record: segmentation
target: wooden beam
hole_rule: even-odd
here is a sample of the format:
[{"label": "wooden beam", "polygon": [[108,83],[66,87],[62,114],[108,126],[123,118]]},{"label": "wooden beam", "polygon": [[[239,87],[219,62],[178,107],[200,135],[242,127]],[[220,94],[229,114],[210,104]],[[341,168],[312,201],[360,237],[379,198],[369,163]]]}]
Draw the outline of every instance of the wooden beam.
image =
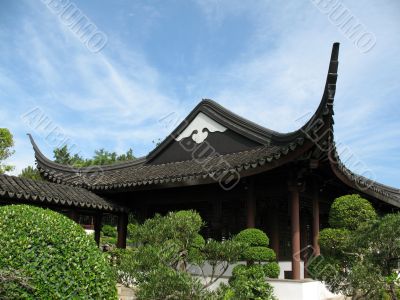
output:
[{"label": "wooden beam", "polygon": [[126,213],[120,213],[118,217],[118,221],[117,232],[118,236],[117,237],[117,248],[126,248],[127,229],[128,221],[128,214]]}]

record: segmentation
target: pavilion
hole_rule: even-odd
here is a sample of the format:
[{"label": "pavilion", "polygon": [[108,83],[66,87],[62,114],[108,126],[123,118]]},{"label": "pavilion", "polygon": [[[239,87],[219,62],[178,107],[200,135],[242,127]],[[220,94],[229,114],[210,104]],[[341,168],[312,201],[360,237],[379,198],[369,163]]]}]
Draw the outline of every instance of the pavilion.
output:
[{"label": "pavilion", "polygon": [[[202,100],[180,125],[176,127],[170,135],[146,156],[136,160],[112,165],[78,168],[53,162],[44,156],[30,136],[39,170],[44,178],[61,186],[97,195],[120,207],[125,207],[143,220],[159,213],[183,209],[194,209],[199,212],[208,225],[203,230],[203,236],[221,239],[230,236],[245,228],[257,227],[267,232],[279,260],[291,262],[286,276],[298,280],[304,275],[300,265],[307,259],[307,246],[312,245],[313,254],[319,254],[318,237],[320,229],[327,226],[329,208],[335,198],[344,194],[357,193],[370,200],[378,211],[382,213],[397,211],[400,206],[400,191],[351,172],[340,160],[334,141],[334,99],[337,79],[339,44],[335,43],[332,50],[326,82],[321,101],[313,116],[298,130],[288,133],[279,133],[260,126],[233,113],[211,100]],[[127,216],[127,211],[119,211],[118,246],[125,247]]]}]

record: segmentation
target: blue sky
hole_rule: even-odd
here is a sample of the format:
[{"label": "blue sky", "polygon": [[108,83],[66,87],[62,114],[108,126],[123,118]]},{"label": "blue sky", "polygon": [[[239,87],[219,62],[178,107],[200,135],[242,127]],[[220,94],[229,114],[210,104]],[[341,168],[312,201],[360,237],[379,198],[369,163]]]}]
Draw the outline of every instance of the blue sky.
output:
[{"label": "blue sky", "polygon": [[[121,153],[132,147],[137,156],[146,155],[154,146],[153,141],[166,136],[173,128],[166,128],[159,120],[170,114],[180,120],[203,98],[211,98],[233,111],[268,128],[283,132],[294,130],[302,125],[298,119],[316,109],[322,94],[332,42],[341,42],[339,75],[335,105],[335,134],[340,149],[349,159],[350,167],[386,184],[399,187],[400,151],[400,86],[399,82],[400,60],[400,1],[343,1],[339,2],[376,38],[376,45],[365,54],[315,4],[319,1],[222,1],[217,0],[193,1],[71,1],[107,38],[107,44],[100,52],[92,53],[69,27],[43,1],[0,1],[0,126],[9,128],[14,133],[16,154],[8,161],[17,166],[13,174],[18,174],[23,167],[34,164],[33,151],[25,133],[32,133],[43,152],[51,158],[56,138],[47,137],[52,127],[69,141],[82,156],[90,157],[95,149],[103,148]],[[26,115],[35,110],[40,112],[50,120],[48,128],[27,123]]]}]

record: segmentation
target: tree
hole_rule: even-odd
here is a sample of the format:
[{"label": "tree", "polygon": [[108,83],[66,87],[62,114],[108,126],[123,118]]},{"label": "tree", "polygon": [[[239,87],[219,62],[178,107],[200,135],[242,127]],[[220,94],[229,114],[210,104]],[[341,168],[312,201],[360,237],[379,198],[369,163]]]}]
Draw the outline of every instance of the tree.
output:
[{"label": "tree", "polygon": [[15,151],[11,149],[14,145],[13,136],[10,131],[6,128],[0,128],[0,174],[2,174],[6,172],[14,170],[14,166],[6,164],[3,163],[3,161],[9,158],[14,152]]},{"label": "tree", "polygon": [[400,262],[400,213],[396,213],[394,214],[389,214],[376,221],[368,223],[368,225],[358,229],[352,240],[355,244],[359,246],[365,262],[367,262],[373,271],[366,269],[374,276],[375,285],[383,290],[386,294],[390,295],[391,299],[400,299],[400,280],[395,270],[397,270]]},{"label": "tree", "polygon": [[231,299],[274,299],[272,286],[265,281],[266,277],[273,278],[278,278],[280,269],[276,259],[276,254],[272,249],[268,248],[269,242],[268,236],[261,229],[249,228],[251,229],[246,229],[237,234],[234,239],[244,245],[245,245],[241,254],[241,259],[246,261],[246,265],[238,265],[234,267],[229,283],[232,292]]},{"label": "tree", "polygon": [[93,158],[89,159],[85,159],[81,156],[77,154],[72,155],[66,144],[63,147],[54,149],[53,154],[54,154],[55,162],[63,164],[71,165],[77,167],[86,167],[94,165],[105,165],[123,161],[134,160],[136,159],[131,148],[125,153],[119,155],[115,152],[110,152],[104,149],[95,150]]},{"label": "tree", "polygon": [[[193,211],[170,212],[165,216],[157,215],[151,219],[146,220],[143,224],[136,226],[132,233],[133,239],[139,246],[133,250],[118,251],[117,258],[117,268],[121,283],[129,284],[134,277],[138,288],[137,293],[138,299],[211,299],[216,295],[206,289],[225,273],[230,263],[236,262],[239,257],[243,246],[239,243],[231,240],[220,242],[212,240],[206,241],[198,234],[204,224],[199,214]],[[210,275],[204,272],[207,261],[211,267]],[[192,273],[197,273],[200,277],[192,276]]]},{"label": "tree", "polygon": [[388,296],[392,299],[398,299],[399,287],[398,276],[394,272],[400,259],[400,214],[387,215],[380,219],[377,216],[375,211],[370,203],[358,195],[348,195],[336,199],[332,205],[329,216],[329,221],[332,228],[323,229],[320,233],[319,241],[322,255],[312,259],[308,267],[309,273],[316,279],[324,281],[332,292],[339,292],[354,299],[383,299]]},{"label": "tree", "polygon": [[36,180],[42,180],[42,178],[38,169],[31,166],[27,166],[29,167],[24,168],[18,176],[24,178]]}]

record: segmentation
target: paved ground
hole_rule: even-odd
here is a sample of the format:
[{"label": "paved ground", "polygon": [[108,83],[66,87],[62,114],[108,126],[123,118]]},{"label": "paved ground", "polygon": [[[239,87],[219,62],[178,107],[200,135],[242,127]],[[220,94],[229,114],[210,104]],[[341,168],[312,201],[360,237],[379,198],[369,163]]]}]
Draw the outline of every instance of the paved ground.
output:
[{"label": "paved ground", "polygon": [[120,284],[117,284],[118,298],[120,300],[135,300],[136,298],[133,290],[124,286]]}]

